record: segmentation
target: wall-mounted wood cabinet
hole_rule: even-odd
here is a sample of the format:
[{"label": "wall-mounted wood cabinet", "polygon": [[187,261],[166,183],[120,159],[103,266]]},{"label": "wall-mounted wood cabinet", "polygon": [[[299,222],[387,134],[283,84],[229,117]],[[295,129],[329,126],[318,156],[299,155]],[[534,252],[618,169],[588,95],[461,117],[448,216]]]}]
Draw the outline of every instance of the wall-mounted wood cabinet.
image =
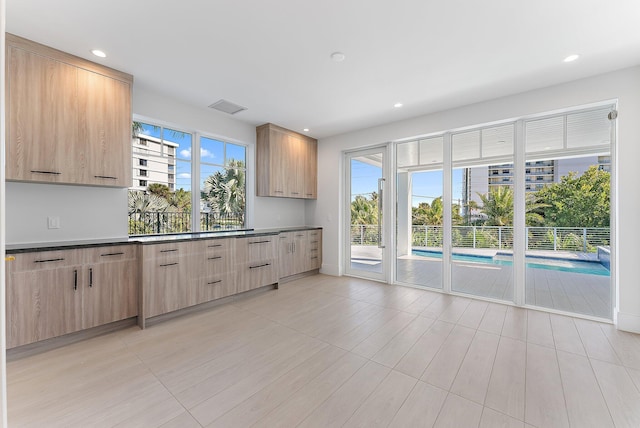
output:
[{"label": "wall-mounted wood cabinet", "polygon": [[257,196],[265,196],[310,199],[317,199],[317,140],[272,124],[266,124],[256,128],[257,135],[256,162],[256,182]]},{"label": "wall-mounted wood cabinet", "polygon": [[6,122],[6,180],[127,187],[131,186],[131,104],[132,76],[7,33],[6,90],[7,97]]},{"label": "wall-mounted wood cabinet", "polygon": [[137,315],[137,265],[135,245],[125,245],[78,249],[23,253],[15,255],[15,260],[7,264],[6,280],[7,312],[7,347],[11,348],[39,341],[133,317]]}]

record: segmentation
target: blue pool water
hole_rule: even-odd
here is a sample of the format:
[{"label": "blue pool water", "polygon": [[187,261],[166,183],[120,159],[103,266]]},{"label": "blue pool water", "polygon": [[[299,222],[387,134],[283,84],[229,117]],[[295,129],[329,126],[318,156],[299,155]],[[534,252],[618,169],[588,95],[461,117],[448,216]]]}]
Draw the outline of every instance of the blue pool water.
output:
[{"label": "blue pool water", "polygon": [[[604,266],[598,262],[579,261],[566,259],[535,257],[528,256],[526,259],[526,268],[533,268],[594,275],[606,276],[610,276],[609,270]],[[452,257],[454,261],[462,261],[487,264],[507,266],[512,266],[513,264],[510,256],[498,255],[493,257],[487,256],[457,254],[453,253]],[[413,250],[411,254],[419,256],[435,258],[442,258],[442,252],[424,250]]]}]

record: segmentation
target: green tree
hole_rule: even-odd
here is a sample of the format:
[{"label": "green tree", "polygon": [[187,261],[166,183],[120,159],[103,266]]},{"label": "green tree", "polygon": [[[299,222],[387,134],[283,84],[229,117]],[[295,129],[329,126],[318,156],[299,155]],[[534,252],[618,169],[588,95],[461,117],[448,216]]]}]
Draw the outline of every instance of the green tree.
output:
[{"label": "green tree", "polygon": [[214,213],[226,216],[239,216],[243,217],[246,203],[246,193],[244,163],[243,161],[231,160],[227,168],[222,171],[217,171],[206,179],[204,183],[204,188],[201,194],[202,199],[208,203]]},{"label": "green tree", "polygon": [[545,187],[537,192],[538,200],[546,205],[542,211],[546,226],[567,227],[610,227],[610,184],[611,180],[610,173],[599,169],[594,165],[581,175],[574,172],[562,177],[559,183],[554,183]]},{"label": "green tree", "polygon": [[171,192],[165,197],[170,207],[174,208],[177,212],[191,212],[191,192],[185,190],[181,188],[175,191],[176,192]]},{"label": "green tree", "polygon": [[153,194],[165,199],[168,199],[171,193],[171,191],[168,186],[160,183],[152,183],[148,185],[147,189],[150,194]]},{"label": "green tree", "polygon": [[[487,219],[484,225],[497,226],[512,226],[514,213],[514,193],[510,186],[499,186],[493,188],[486,194],[477,193],[483,203],[479,210],[486,215]],[[540,211],[548,206],[547,203],[541,202],[536,193],[528,193],[525,197],[525,220],[527,225],[532,226],[544,224],[544,218]]]},{"label": "green tree", "polygon": [[377,193],[373,191],[371,198],[360,195],[356,196],[354,200],[351,203],[351,225],[372,225],[378,223],[378,200]]}]

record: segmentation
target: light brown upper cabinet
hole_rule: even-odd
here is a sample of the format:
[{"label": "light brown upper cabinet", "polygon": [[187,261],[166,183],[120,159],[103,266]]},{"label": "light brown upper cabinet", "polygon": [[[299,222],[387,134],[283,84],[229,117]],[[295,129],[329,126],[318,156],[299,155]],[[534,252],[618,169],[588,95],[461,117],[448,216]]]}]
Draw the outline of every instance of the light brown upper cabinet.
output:
[{"label": "light brown upper cabinet", "polygon": [[317,140],[272,124],[266,124],[257,127],[256,174],[257,180],[256,187],[258,196],[286,197],[290,198],[317,199]]},{"label": "light brown upper cabinet", "polygon": [[6,128],[6,176],[7,180],[127,187],[131,186],[131,102],[132,76],[7,33],[6,91],[7,95]]}]

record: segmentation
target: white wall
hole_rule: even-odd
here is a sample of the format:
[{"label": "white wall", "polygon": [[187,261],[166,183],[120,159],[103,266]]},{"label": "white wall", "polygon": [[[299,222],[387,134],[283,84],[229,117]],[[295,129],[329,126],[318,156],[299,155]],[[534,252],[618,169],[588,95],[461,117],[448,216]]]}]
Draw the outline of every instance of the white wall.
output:
[{"label": "white wall", "polygon": [[[87,239],[120,238],[127,236],[127,189],[121,189],[90,187],[6,182],[6,239],[8,244],[70,241]],[[48,229],[47,216],[59,217],[61,228],[57,229]]]},{"label": "white wall", "polygon": [[323,272],[336,275],[341,274],[342,243],[340,236],[340,223],[343,186],[343,176],[336,167],[341,162],[341,152],[345,150],[464,127],[579,106],[609,100],[618,99],[617,180],[618,219],[618,260],[617,266],[619,286],[618,325],[622,329],[640,332],[640,263],[636,262],[640,254],[637,239],[640,235],[640,221],[636,218],[640,208],[640,193],[637,187],[636,171],[640,155],[640,66],[615,72],[454,109],[320,140],[318,146],[318,201],[307,206],[307,223],[324,226]]}]

